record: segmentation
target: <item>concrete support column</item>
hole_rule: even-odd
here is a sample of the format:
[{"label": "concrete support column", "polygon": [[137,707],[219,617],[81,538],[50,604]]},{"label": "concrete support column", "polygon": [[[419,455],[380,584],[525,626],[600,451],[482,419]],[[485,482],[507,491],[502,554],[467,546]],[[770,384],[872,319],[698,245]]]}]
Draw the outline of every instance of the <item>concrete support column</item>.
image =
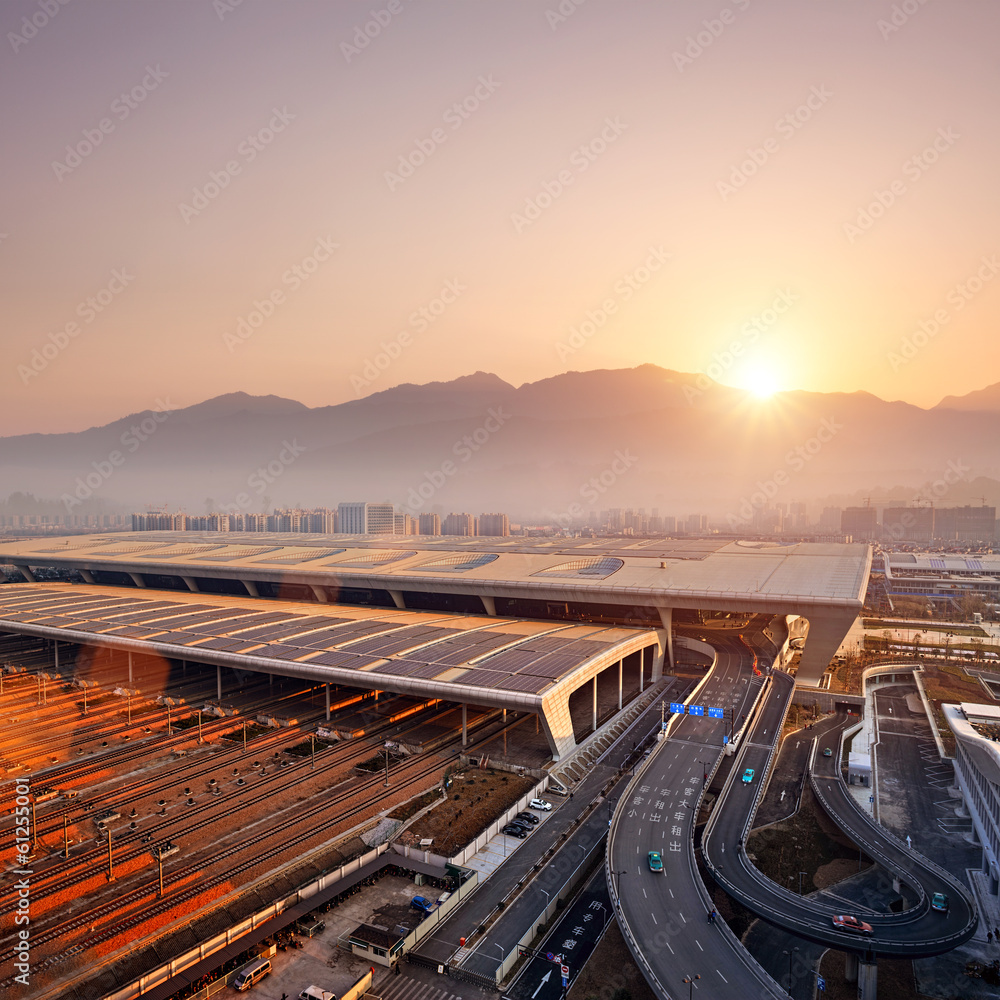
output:
[{"label": "concrete support column", "polygon": [[134,585],[138,588],[145,588],[146,586],[145,582],[141,574],[133,573],[130,572],[129,575],[132,580]]},{"label": "concrete support column", "polygon": [[131,650],[129,650],[127,656],[128,654],[128,678],[130,687],[133,683],[133,654]]},{"label": "concrete support column", "polygon": [[325,691],[325,717],[326,721],[330,721],[331,715],[331,708],[330,687],[329,683],[324,685]]},{"label": "concrete support column", "polygon": [[222,696],[222,681],[221,666],[217,665],[217,698],[221,704]]},{"label": "concrete support column", "polygon": [[809,615],[809,629],[796,677],[796,687],[817,687],[837,650],[857,618],[857,610],[839,611],[818,611]]},{"label": "concrete support column", "polygon": [[569,695],[564,691],[546,695],[537,711],[538,720],[545,734],[554,762],[575,751],[576,745],[568,703]]},{"label": "concrete support column", "polygon": [[468,741],[467,724],[467,706],[463,701],[462,706],[462,747],[467,746]]},{"label": "concrete support column", "polygon": [[322,603],[328,603],[327,594],[323,588],[314,584],[310,584],[310,587],[317,602]]},{"label": "concrete support column", "polygon": [[845,981],[850,982],[858,982],[858,969],[859,959],[856,953],[848,952],[845,955]]},{"label": "concrete support column", "polygon": [[876,1000],[877,992],[877,962],[861,960],[858,964],[858,1000]]},{"label": "concrete support column", "polygon": [[95,584],[95,580],[92,573],[87,569],[80,568],[79,571],[82,577],[86,583],[91,585]]},{"label": "concrete support column", "polygon": [[495,618],[496,614],[495,599],[491,596],[481,595],[481,600],[483,604],[486,614]]},{"label": "concrete support column", "polygon": [[392,598],[397,609],[405,609],[406,605],[402,591],[394,590],[388,590],[389,593]]},{"label": "concrete support column", "polygon": [[618,710],[621,711],[623,707],[623,660],[619,658],[618,665]]},{"label": "concrete support column", "polygon": [[644,690],[644,664],[642,655],[640,652],[639,661],[639,694],[641,695]]},{"label": "concrete support column", "polygon": [[[200,592],[195,578],[187,576],[182,577],[182,579],[191,592]],[[144,586],[144,584],[136,584],[139,586]]]},{"label": "concrete support column", "polygon": [[54,669],[58,674],[59,666],[59,644],[58,640],[54,640]]},{"label": "concrete support column", "polygon": [[24,576],[26,581],[32,583],[37,582],[30,568],[25,564],[15,564],[16,569]]},{"label": "concrete support column", "polygon": [[248,580],[243,580],[244,586],[249,596],[255,598],[259,597],[259,593],[254,581]]},{"label": "concrete support column", "polygon": [[663,668],[665,671],[668,667],[671,672],[675,670],[675,661],[672,634],[672,608],[666,607],[658,608],[662,626],[666,633],[665,640],[666,644],[664,654]]},{"label": "concrete support column", "polygon": [[592,680],[592,730],[596,732],[598,719],[598,707],[597,684],[597,677],[596,673]]}]

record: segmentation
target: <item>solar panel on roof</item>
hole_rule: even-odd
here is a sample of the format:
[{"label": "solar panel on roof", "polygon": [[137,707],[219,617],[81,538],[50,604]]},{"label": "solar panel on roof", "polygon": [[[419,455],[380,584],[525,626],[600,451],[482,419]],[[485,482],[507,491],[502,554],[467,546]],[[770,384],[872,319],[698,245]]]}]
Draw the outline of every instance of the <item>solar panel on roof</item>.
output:
[{"label": "solar panel on roof", "polygon": [[522,650],[518,648],[498,652],[481,662],[486,669],[509,671],[516,671],[539,657],[539,654],[532,650]]},{"label": "solar panel on roof", "polygon": [[550,679],[533,675],[517,674],[489,686],[491,687],[537,694],[551,686],[552,682]]},{"label": "solar panel on roof", "polygon": [[255,657],[273,658],[282,659],[295,659],[303,654],[304,650],[300,647],[281,644],[270,644],[247,655]]},{"label": "solar panel on roof", "polygon": [[451,684],[471,684],[477,687],[493,688],[509,678],[511,674],[506,674],[499,670],[482,670],[472,669],[467,671],[459,677],[447,682]]},{"label": "solar panel on roof", "polygon": [[552,679],[557,679],[567,674],[580,665],[580,658],[571,654],[559,653],[553,653],[546,655],[524,667],[519,673],[545,677]]},{"label": "solar panel on roof", "polygon": [[398,659],[379,666],[378,672],[395,676],[404,676],[418,678],[431,678],[442,672],[446,668],[439,664],[403,659]]},{"label": "solar panel on roof", "polygon": [[316,664],[334,667],[359,667],[375,661],[365,657],[361,657],[338,650],[330,650],[322,652],[310,657],[306,662],[311,665]]},{"label": "solar panel on roof", "polygon": [[384,657],[430,641],[434,638],[455,634],[457,630],[434,626],[411,626],[391,633],[389,636],[378,635],[374,637],[362,639],[350,645],[351,652],[378,653]]}]

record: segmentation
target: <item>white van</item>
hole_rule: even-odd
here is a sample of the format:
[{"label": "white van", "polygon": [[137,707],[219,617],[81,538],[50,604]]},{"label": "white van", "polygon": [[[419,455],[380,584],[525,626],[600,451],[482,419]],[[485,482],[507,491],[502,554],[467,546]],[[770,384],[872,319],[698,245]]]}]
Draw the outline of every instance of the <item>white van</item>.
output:
[{"label": "white van", "polygon": [[263,959],[245,966],[237,975],[233,982],[233,987],[238,991],[247,991],[272,971],[270,959]]},{"label": "white van", "polygon": [[326,991],[314,985],[313,984],[300,992],[299,996],[299,1000],[337,1000],[336,994],[332,992]]}]

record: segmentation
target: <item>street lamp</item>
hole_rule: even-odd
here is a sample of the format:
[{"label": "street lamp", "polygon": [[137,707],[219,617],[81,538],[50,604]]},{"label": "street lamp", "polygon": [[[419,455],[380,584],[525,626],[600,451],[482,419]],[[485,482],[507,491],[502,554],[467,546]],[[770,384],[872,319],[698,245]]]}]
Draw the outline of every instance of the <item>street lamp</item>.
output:
[{"label": "street lamp", "polygon": [[627,874],[627,870],[613,870],[612,875],[616,877],[615,886],[615,890],[616,896],[620,898],[620,875]]},{"label": "street lamp", "polygon": [[791,994],[792,984],[792,973],[793,957],[798,951],[798,947],[794,947],[790,950],[784,949],[782,953],[788,955],[789,963],[788,990]]},{"label": "street lamp", "polygon": [[696,975],[685,977],[682,981],[687,984],[689,984],[689,1000],[692,1000],[693,994],[694,982],[701,979],[700,973]]}]

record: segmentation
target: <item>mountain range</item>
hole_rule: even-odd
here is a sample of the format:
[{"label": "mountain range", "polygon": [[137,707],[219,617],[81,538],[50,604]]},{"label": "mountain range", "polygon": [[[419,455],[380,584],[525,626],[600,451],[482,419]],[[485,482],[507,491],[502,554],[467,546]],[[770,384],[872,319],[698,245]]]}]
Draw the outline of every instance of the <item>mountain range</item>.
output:
[{"label": "mountain range", "polygon": [[93,499],[141,510],[148,504],[182,506],[194,514],[210,509],[255,512],[278,506],[333,506],[345,500],[391,501],[414,513],[428,510],[505,511],[516,520],[547,521],[597,508],[640,506],[674,516],[703,511],[716,517],[737,516],[756,500],[820,504],[832,498],[906,501],[923,495],[942,505],[972,502],[976,493],[1000,501],[999,475],[1000,383],[923,408],[865,393],[782,392],[765,401],[699,376],[646,365],[631,369],[572,372],[516,387],[484,371],[446,382],[400,385],[347,403],[311,408],[288,398],[231,393],[175,410],[132,414],[107,425],[74,433],[32,434],[0,438],[0,473],[7,488],[62,499],[67,511],[81,513]]}]

